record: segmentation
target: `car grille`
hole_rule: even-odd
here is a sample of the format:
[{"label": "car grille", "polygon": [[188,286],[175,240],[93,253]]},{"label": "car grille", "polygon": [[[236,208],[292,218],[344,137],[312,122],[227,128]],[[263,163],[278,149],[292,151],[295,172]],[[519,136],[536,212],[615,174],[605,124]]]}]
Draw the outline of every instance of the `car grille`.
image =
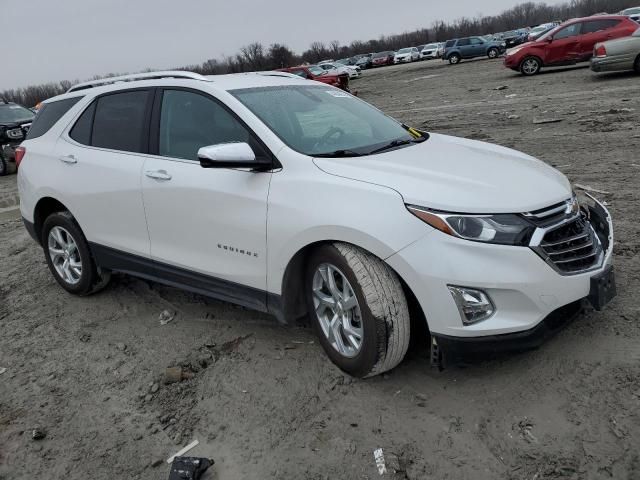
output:
[{"label": "car grille", "polygon": [[565,274],[573,274],[583,272],[599,265],[603,251],[602,246],[591,224],[582,214],[574,219],[555,228],[548,229],[536,250],[542,257],[558,271]]}]

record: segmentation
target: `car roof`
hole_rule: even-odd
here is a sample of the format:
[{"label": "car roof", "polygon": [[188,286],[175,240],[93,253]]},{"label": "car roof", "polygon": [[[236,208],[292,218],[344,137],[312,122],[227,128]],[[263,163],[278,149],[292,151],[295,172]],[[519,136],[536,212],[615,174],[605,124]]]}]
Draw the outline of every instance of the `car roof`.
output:
[{"label": "car roof", "polygon": [[[254,72],[218,75],[202,76],[201,79],[177,78],[145,79],[139,79],[106,84],[70,92],[50,98],[41,103],[45,104],[66,99],[88,96],[94,97],[105,93],[116,92],[120,90],[139,88],[164,87],[174,86],[195,88],[200,90],[227,91],[238,89],[276,86],[299,85],[307,85],[309,81],[296,75],[281,71],[266,71],[262,72]],[[309,68],[303,66],[298,68]]]}]

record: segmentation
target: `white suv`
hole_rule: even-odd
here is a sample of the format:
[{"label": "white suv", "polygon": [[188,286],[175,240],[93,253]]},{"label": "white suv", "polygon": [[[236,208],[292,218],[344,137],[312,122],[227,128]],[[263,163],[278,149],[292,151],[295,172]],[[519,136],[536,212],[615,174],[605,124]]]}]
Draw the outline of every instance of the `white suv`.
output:
[{"label": "white suv", "polygon": [[608,211],[591,197],[579,204],[565,176],[530,156],[499,146],[418,131],[396,121],[360,99],[338,89],[284,73],[272,72],[205,77],[186,72],[158,72],[78,85],[65,94],[45,102],[19,152],[19,183],[22,216],[29,232],[42,246],[52,274],[66,291],[84,296],[106,285],[111,272],[124,272],[273,314],[283,322],[310,314],[326,353],[343,370],[355,376],[371,376],[394,368],[404,357],[417,321],[427,322],[433,364],[441,365],[462,350],[535,345],[568,316],[577,302],[588,297],[598,310],[615,295],[612,267],[612,226]]}]

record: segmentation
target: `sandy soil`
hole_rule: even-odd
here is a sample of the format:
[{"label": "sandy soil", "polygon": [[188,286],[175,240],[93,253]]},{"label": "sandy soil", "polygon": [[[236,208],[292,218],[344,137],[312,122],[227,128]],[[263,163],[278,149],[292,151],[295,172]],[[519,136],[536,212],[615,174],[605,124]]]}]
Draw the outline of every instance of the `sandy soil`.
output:
[{"label": "sandy soil", "polygon": [[[538,350],[438,372],[429,368],[425,349],[416,348],[402,365],[388,375],[364,381],[347,378],[328,361],[310,330],[302,326],[281,327],[268,316],[129,277],[117,277],[106,291],[86,299],[64,294],[49,274],[42,253],[23,228],[16,211],[0,210],[0,451],[0,479],[166,479],[169,468],[163,460],[195,438],[201,443],[190,453],[214,458],[216,463],[206,478],[351,479],[378,478],[372,451],[383,448],[389,472],[384,479],[640,479],[640,308],[636,296],[640,288],[640,194],[639,125],[640,84],[634,75],[620,74],[599,77],[584,69],[569,69],[524,79],[502,68],[499,61],[481,60],[453,67],[435,61],[369,71],[354,85],[363,98],[415,127],[495,142],[523,150],[556,166],[576,182],[602,190],[616,222],[616,262],[619,296],[603,314],[588,311]],[[161,380],[166,367],[180,364],[195,371],[193,378],[166,386]],[[15,176],[0,179],[0,200],[15,194]],[[157,318],[164,309],[176,313],[175,319],[163,327]],[[560,123],[534,124],[534,119],[562,119]],[[32,438],[34,428],[47,434],[41,441]]]}]

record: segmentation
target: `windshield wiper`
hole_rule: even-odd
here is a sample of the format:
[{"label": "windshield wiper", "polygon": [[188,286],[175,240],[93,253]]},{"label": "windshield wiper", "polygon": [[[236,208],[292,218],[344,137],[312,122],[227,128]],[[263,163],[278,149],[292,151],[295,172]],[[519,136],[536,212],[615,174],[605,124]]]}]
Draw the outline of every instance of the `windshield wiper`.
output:
[{"label": "windshield wiper", "polygon": [[420,143],[426,140],[426,137],[421,137],[414,139],[400,139],[394,140],[383,146],[367,153],[370,155],[378,153],[394,148],[414,143]]},{"label": "windshield wiper", "polygon": [[319,158],[337,158],[356,157],[363,156],[363,154],[351,150],[345,149],[337,150],[333,152],[319,154],[315,154],[312,156]]}]

